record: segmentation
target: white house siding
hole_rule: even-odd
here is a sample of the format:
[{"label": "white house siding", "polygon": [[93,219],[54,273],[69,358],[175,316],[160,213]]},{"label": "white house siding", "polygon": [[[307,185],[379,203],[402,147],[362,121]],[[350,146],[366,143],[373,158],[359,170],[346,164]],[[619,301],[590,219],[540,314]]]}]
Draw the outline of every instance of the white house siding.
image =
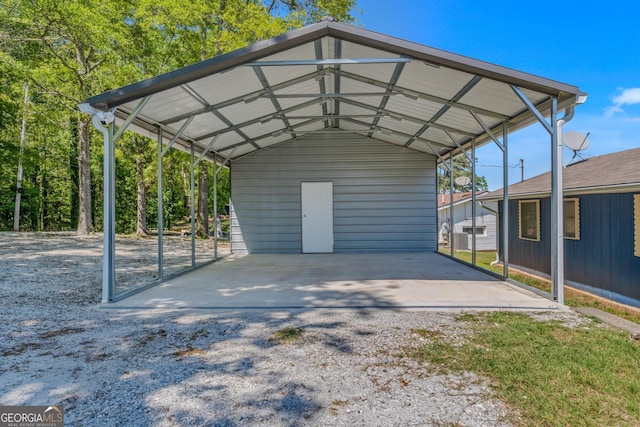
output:
[{"label": "white house siding", "polygon": [[[497,235],[496,216],[491,212],[481,207],[478,202],[476,216],[476,227],[486,227],[485,234],[476,236],[476,250],[496,250]],[[457,202],[454,205],[454,233],[463,233],[463,227],[472,227],[472,201],[469,199],[462,202]],[[449,207],[445,206],[440,208],[438,212],[440,228],[449,218]],[[493,202],[485,202],[483,203],[493,210],[497,212],[497,203]],[[472,235],[468,234],[468,249],[471,250],[472,246]]]},{"label": "white house siding", "polygon": [[233,162],[231,166],[231,243],[233,253],[301,253],[301,208],[300,190],[302,181],[332,181],[334,191],[334,253],[395,252],[419,252],[436,251],[437,225],[435,157],[370,139],[329,133],[325,135],[315,135],[281,144]]}]

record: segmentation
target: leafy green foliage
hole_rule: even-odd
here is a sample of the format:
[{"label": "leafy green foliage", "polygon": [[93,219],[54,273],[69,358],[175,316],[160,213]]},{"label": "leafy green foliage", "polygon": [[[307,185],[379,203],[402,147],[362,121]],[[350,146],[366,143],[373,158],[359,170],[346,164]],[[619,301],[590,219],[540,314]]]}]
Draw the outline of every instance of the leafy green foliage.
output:
[{"label": "leafy green foliage", "polygon": [[[472,184],[471,182],[472,174],[470,162],[463,155],[455,158],[453,162],[454,176],[454,192],[468,192],[472,191]],[[446,194],[450,193],[450,174],[448,170],[444,168],[440,168],[438,175],[438,189],[439,193]],[[476,176],[476,191],[488,191],[488,185],[484,176]],[[469,183],[463,186],[456,184],[455,179],[459,177],[465,177],[469,178]]]},{"label": "leafy green foliage", "polygon": [[[329,15],[340,21],[353,21],[354,0],[266,1],[262,0],[111,0],[107,2],[89,0],[61,2],[54,0],[5,0],[0,8],[0,230],[12,229],[22,113],[22,88],[27,81],[31,87],[27,113],[26,144],[23,159],[24,170],[21,230],[66,230],[80,228],[81,223],[98,231],[102,229],[103,147],[101,134],[88,124],[89,117],[78,112],[77,105],[90,96],[166,72],[282,33]],[[116,232],[132,234],[142,225],[151,229],[157,225],[157,144],[143,137],[126,134],[116,147]],[[190,221],[189,155],[172,150],[163,159],[163,207],[164,227],[170,227]],[[218,214],[224,214],[229,198],[229,176],[226,168],[218,174]],[[213,207],[213,190],[196,185],[196,190],[208,193],[208,206]],[[82,201],[89,202],[88,218],[82,214]],[[212,171],[209,167],[209,182],[213,182]],[[81,179],[89,175],[88,185]],[[140,216],[140,205],[145,208]]]}]

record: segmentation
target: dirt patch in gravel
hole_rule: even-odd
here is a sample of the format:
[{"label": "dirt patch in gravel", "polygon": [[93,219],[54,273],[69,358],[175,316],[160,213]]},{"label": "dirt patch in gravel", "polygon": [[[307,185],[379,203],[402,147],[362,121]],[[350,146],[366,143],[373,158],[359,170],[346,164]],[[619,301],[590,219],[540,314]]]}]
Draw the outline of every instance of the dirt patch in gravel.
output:
[{"label": "dirt patch in gravel", "polygon": [[[63,405],[68,425],[207,425],[222,426],[373,425],[439,425],[484,426],[507,425],[508,408],[493,397],[488,382],[470,373],[462,375],[443,374],[403,356],[430,338],[420,331],[429,331],[462,341],[469,332],[451,313],[415,312],[381,310],[195,311],[125,311],[100,309],[102,242],[100,236],[80,238],[71,235],[0,233],[0,331],[2,338],[0,345],[0,405]],[[136,283],[153,268],[153,240],[129,239],[121,245],[131,255],[118,258],[123,283]],[[190,259],[190,246],[180,246],[179,241],[172,246],[176,257],[172,265],[181,266]],[[580,318],[568,312],[556,315],[568,317]]]}]

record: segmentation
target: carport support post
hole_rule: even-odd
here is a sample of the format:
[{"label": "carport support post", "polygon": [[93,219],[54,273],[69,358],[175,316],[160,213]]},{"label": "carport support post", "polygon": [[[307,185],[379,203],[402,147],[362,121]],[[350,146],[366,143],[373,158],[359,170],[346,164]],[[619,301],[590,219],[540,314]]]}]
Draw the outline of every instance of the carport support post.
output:
[{"label": "carport support post", "polygon": [[191,154],[190,163],[190,197],[191,231],[191,263],[192,267],[195,267],[195,175],[194,170],[195,168],[194,159],[195,161],[194,146],[192,142],[190,145],[190,156]]},{"label": "carport support post", "polygon": [[472,182],[472,264],[476,266],[476,209],[477,211],[476,202],[476,176],[475,159],[476,161],[475,152],[475,139],[472,139],[471,144],[471,160]]},{"label": "carport support post", "polygon": [[163,137],[162,130],[159,126],[157,131],[158,151],[158,177],[157,206],[157,217],[158,261],[158,279],[163,281],[163,184],[162,180],[163,164],[162,159],[163,155],[162,140]]},{"label": "carport support post", "polygon": [[502,226],[503,232],[501,238],[502,238],[503,260],[503,276],[508,279],[509,269],[509,218],[508,179],[508,125],[506,121],[503,124],[503,199]]},{"label": "carport support post", "polygon": [[454,199],[453,201],[454,193],[454,177],[453,157],[452,152],[450,152],[449,155],[450,186],[450,200],[449,223],[449,235],[450,253],[453,258],[454,254],[454,211],[453,213],[454,205]]},{"label": "carport support post", "polygon": [[558,121],[557,116],[557,100],[554,96],[551,100],[551,113],[552,175],[551,214],[551,234],[552,238],[551,259],[552,293],[554,300],[561,304],[564,304],[564,243],[563,218],[563,167],[562,163],[563,147],[560,135],[562,125],[565,121]]},{"label": "carport support post", "polygon": [[104,241],[103,254],[103,283],[102,302],[107,303],[113,300],[115,292],[115,145],[113,137],[114,133],[115,121],[108,126],[102,126],[97,115],[93,115],[92,120],[95,127],[103,132],[104,136],[104,168],[103,177],[104,195],[103,218],[103,237]]},{"label": "carport support post", "polygon": [[214,224],[213,222],[214,228],[214,259],[218,259],[218,249],[217,245],[218,241],[218,237],[217,233],[218,227],[217,202],[217,177],[218,171],[216,167],[216,163],[214,158],[213,165],[213,187],[214,185],[213,194],[213,202]]}]

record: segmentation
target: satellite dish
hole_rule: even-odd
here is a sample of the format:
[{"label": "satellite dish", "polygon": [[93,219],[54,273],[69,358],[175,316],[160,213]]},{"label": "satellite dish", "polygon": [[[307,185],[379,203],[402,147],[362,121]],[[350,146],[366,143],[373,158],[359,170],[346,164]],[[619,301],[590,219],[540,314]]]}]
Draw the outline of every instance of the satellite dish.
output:
[{"label": "satellite dish", "polygon": [[563,135],[563,144],[568,148],[575,152],[587,149],[590,144],[588,139],[589,133],[585,135],[580,132],[568,132]]},{"label": "satellite dish", "polygon": [[462,187],[463,187],[469,184],[471,180],[469,179],[471,178],[464,176],[459,177],[455,178],[454,182],[458,185]]},{"label": "satellite dish", "polygon": [[573,131],[563,134],[563,144],[574,152],[573,156],[566,166],[568,166],[573,163],[577,156],[581,160],[574,162],[577,163],[585,160],[579,152],[588,148],[590,144],[588,139],[590,132],[585,135],[580,132]]}]

